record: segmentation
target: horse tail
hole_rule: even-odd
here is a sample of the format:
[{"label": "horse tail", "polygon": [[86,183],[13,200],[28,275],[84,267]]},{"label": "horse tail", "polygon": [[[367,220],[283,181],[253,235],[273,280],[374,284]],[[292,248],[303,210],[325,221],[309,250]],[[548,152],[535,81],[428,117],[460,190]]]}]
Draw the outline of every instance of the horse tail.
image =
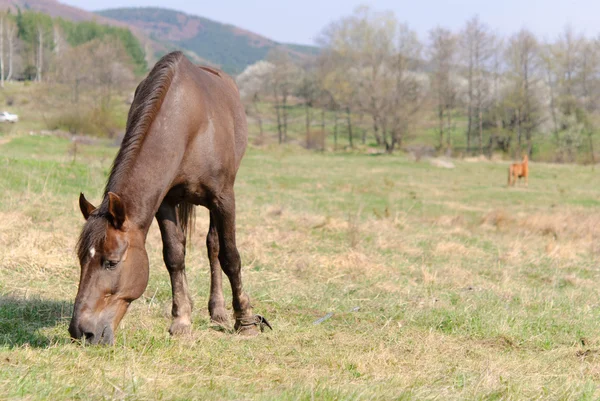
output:
[{"label": "horse tail", "polygon": [[190,238],[195,224],[195,205],[184,201],[178,205],[178,219],[182,229],[187,238]]}]

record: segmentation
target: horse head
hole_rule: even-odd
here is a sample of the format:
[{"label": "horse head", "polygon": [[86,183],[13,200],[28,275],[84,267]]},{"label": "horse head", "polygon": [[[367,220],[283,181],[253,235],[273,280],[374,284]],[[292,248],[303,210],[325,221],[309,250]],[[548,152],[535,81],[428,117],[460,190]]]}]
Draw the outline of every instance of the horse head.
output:
[{"label": "horse head", "polygon": [[78,253],[81,269],[79,285],[69,329],[72,338],[77,339],[83,338],[90,343],[112,344],[114,340],[114,333],[131,302],[142,295],[148,283],[149,263],[144,244],[144,234],[127,220],[125,206],[120,197],[109,191],[102,206],[97,208],[87,201],[82,193],[79,199],[79,205],[86,222],[78,242]]}]

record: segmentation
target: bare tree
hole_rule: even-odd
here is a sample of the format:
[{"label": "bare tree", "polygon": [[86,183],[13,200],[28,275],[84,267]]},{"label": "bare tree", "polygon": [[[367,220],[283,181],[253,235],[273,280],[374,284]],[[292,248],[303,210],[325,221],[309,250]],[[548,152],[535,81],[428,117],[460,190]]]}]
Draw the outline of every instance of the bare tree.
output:
[{"label": "bare tree", "polygon": [[11,81],[13,76],[13,69],[14,51],[17,31],[17,27],[15,23],[10,19],[6,19],[6,32],[8,48],[8,72],[6,76],[6,81]]},{"label": "bare tree", "polygon": [[395,36],[396,45],[388,61],[387,66],[390,82],[385,100],[385,107],[384,126],[388,128],[390,133],[389,143],[385,134],[384,137],[386,152],[391,153],[397,147],[401,146],[408,133],[421,106],[425,76],[418,72],[420,63],[422,46],[417,37],[416,33],[408,28],[408,26],[401,24]]},{"label": "bare tree", "polygon": [[297,95],[303,99],[305,112],[305,124],[306,146],[308,148],[314,147],[318,145],[318,138],[311,138],[311,128],[313,116],[312,111],[321,96],[317,74],[316,67],[312,61],[303,64],[302,76],[297,89]]},{"label": "bare tree", "polygon": [[281,48],[275,48],[268,53],[267,60],[275,66],[271,79],[271,86],[273,94],[277,119],[279,144],[287,141],[288,116],[288,100],[296,83],[297,73],[298,69],[293,63],[287,51]]},{"label": "bare tree", "polygon": [[332,92],[345,93],[349,96],[342,100],[342,96],[336,96],[346,111],[349,128],[349,140],[351,147],[351,110],[353,106],[372,117],[373,131],[376,142],[380,145],[384,144],[384,103],[389,90],[389,80],[386,76],[386,63],[393,52],[395,38],[397,27],[397,21],[392,13],[376,13],[367,7],[363,6],[356,9],[354,14],[331,24],[324,32],[320,42],[329,51],[328,55],[337,61],[337,67],[333,72],[335,85],[330,85]]},{"label": "bare tree", "polygon": [[524,29],[510,38],[507,50],[507,61],[509,68],[509,77],[511,85],[510,101],[509,105],[513,110],[513,120],[517,132],[518,152],[522,151],[523,139],[527,140],[527,153],[531,155],[533,142],[532,137],[534,132],[541,122],[539,96],[535,93],[539,82],[539,46],[534,34]]},{"label": "bare tree", "polygon": [[4,26],[6,18],[6,15],[3,11],[0,15],[0,87],[4,88],[5,75],[4,72],[4,34],[5,26]]},{"label": "bare tree", "polygon": [[503,145],[504,149],[506,149],[509,142],[505,137],[501,139],[500,134],[502,127],[502,112],[500,104],[502,98],[501,83],[503,81],[504,55],[504,40],[496,36],[492,36],[492,44],[491,49],[492,51],[490,69],[490,73],[492,76],[492,87],[490,91],[491,101],[491,105],[489,113],[490,120],[494,127],[494,132],[490,137],[490,147],[489,151],[491,156],[495,144],[500,143]]},{"label": "bare tree", "polygon": [[[455,35],[450,31],[444,28],[438,27],[429,32],[430,43],[429,52],[430,61],[433,67],[432,85],[432,89],[434,93],[436,105],[436,113],[438,117],[439,141],[439,149],[443,148],[444,146],[451,147],[451,133],[452,115],[456,100],[457,90],[453,82],[452,77],[455,68],[456,60],[457,41]],[[446,132],[446,139],[444,142],[444,132]]]},{"label": "bare tree", "polygon": [[581,100],[583,113],[578,113],[581,115],[580,119],[583,124],[586,136],[587,136],[591,163],[595,166],[596,160],[594,150],[594,144],[593,137],[598,121],[597,111],[598,113],[599,97],[598,92],[600,89],[599,79],[600,69],[600,57],[598,43],[595,39],[591,41],[584,41],[581,46],[581,50],[578,56],[579,62],[579,68],[577,80],[581,89]]},{"label": "bare tree", "polygon": [[269,86],[270,80],[275,68],[273,64],[266,61],[261,61],[249,66],[237,77],[237,81],[242,99],[246,104],[250,103],[252,107],[247,107],[247,110],[251,110],[249,114],[256,118],[259,128],[259,133],[262,139],[264,135],[262,116],[258,106],[259,101],[262,97],[266,97],[270,91]]},{"label": "bare tree", "polygon": [[62,40],[60,31],[60,27],[56,24],[54,24],[53,27],[53,40],[54,48],[53,50],[55,55],[60,55],[62,48]]},{"label": "bare tree", "polygon": [[558,111],[559,105],[557,99],[559,95],[558,90],[560,72],[557,63],[556,50],[556,46],[550,43],[546,43],[540,46],[540,60],[543,73],[544,81],[549,93],[549,106],[552,123],[552,127],[555,143],[558,147],[560,143],[559,110]]},{"label": "bare tree", "polygon": [[129,88],[133,85],[134,79],[132,68],[129,64],[129,59],[121,43],[117,41],[103,41],[95,40],[67,50],[56,62],[56,78],[58,82],[70,85],[72,89],[72,103],[79,104],[81,91],[91,92],[97,103],[95,106],[100,109],[109,107],[113,94],[120,92],[124,88]]},{"label": "bare tree", "polygon": [[352,107],[355,105],[357,93],[356,76],[356,69],[352,70],[352,73],[348,74],[351,64],[350,60],[331,49],[325,48],[319,58],[319,69],[321,94],[327,98],[323,103],[326,107],[334,112],[334,128],[333,132],[334,140],[334,150],[337,150],[338,145],[339,111],[346,110],[347,114],[347,118],[349,138],[351,138],[352,125],[351,114]]},{"label": "bare tree", "polygon": [[461,35],[461,43],[464,54],[467,61],[466,72],[466,76],[468,83],[467,98],[468,96],[467,113],[468,123],[466,137],[467,135],[467,147],[470,151],[474,129],[476,120],[480,153],[483,153],[483,122],[484,102],[488,89],[488,81],[486,77],[486,64],[491,55],[491,46],[489,29],[480,21],[477,15],[467,22],[466,26]]},{"label": "bare tree", "polygon": [[88,91],[92,89],[93,81],[92,51],[89,45],[81,45],[76,47],[66,50],[61,58],[56,61],[55,72],[57,82],[70,86],[71,92],[71,101],[74,105],[78,105],[80,101],[80,91]]},{"label": "bare tree", "polygon": [[124,88],[130,87],[134,81],[134,77],[131,68],[128,64],[128,57],[124,47],[120,41],[113,39],[114,40],[92,41],[92,47],[93,73],[94,79],[100,95],[98,98],[100,102],[99,106],[104,109],[109,109],[113,94],[120,92]]},{"label": "bare tree", "polygon": [[43,24],[38,24],[36,28],[37,32],[37,45],[38,45],[36,61],[36,81],[41,83],[42,79],[43,60],[44,56],[44,38],[45,34]]},{"label": "bare tree", "polygon": [[561,110],[566,114],[570,114],[574,113],[577,101],[576,76],[580,60],[579,56],[581,52],[583,44],[583,38],[575,33],[571,26],[566,26],[563,33],[559,38],[555,46],[554,55],[558,68]]}]

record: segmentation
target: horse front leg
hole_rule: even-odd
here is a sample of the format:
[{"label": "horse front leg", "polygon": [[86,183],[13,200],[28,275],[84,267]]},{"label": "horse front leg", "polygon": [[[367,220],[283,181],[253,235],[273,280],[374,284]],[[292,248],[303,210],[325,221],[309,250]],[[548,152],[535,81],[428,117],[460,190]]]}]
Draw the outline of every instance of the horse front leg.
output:
[{"label": "horse front leg", "polygon": [[177,215],[176,207],[165,203],[163,203],[156,214],[156,218],[160,229],[163,245],[163,257],[170,276],[172,289],[172,314],[173,320],[169,331],[171,335],[191,332],[191,320],[192,302],[189,293],[185,269],[185,251],[186,239]]},{"label": "horse front leg", "polygon": [[270,326],[266,320],[260,316],[253,314],[248,295],[244,292],[242,283],[241,270],[241,262],[236,243],[235,210],[235,199],[233,189],[231,189],[217,200],[214,209],[210,213],[215,217],[220,247],[218,257],[222,268],[229,280],[232,288],[233,306],[235,321],[234,327],[237,332],[244,335],[255,335],[259,333],[259,327],[262,331],[263,325]]}]

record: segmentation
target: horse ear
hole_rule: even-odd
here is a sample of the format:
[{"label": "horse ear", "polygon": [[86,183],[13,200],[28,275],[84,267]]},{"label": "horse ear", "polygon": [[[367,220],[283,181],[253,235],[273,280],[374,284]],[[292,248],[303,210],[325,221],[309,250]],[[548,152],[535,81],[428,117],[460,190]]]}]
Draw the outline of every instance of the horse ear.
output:
[{"label": "horse ear", "polygon": [[80,193],[79,202],[80,209],[82,213],[84,218],[87,220],[92,212],[97,208],[91,204],[91,203],[87,201],[83,193]]},{"label": "horse ear", "polygon": [[116,229],[120,229],[124,223],[126,214],[125,213],[125,207],[120,197],[116,194],[112,192],[108,192],[108,196],[109,200],[108,205],[108,211],[111,217],[112,217],[111,221],[113,225]]}]

